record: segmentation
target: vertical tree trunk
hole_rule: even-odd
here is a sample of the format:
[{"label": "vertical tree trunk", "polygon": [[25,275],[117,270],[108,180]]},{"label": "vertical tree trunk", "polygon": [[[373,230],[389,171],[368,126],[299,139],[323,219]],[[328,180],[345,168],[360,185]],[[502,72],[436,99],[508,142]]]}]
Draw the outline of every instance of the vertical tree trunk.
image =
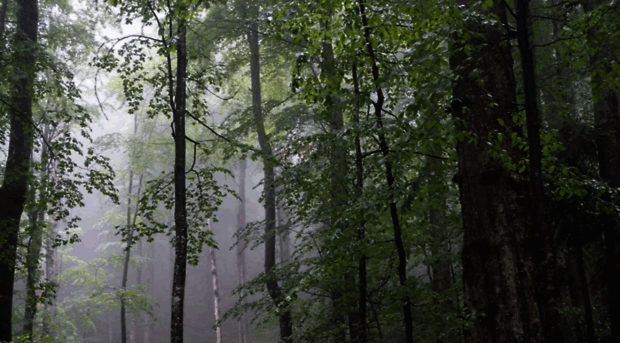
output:
[{"label": "vertical tree trunk", "polygon": [[[355,194],[357,199],[361,199],[363,195],[364,180],[363,173],[363,157],[361,148],[360,131],[360,93],[357,69],[357,60],[352,65],[352,74],[354,90],[354,122],[356,126],[356,131],[354,140],[355,150],[356,181],[355,186]],[[358,277],[359,281],[358,294],[358,310],[359,308],[357,335],[352,337],[352,341],[363,343],[367,343],[368,339],[366,327],[367,307],[366,308],[367,292],[367,276],[366,257],[363,250],[358,258]],[[365,221],[362,213],[360,213],[360,220],[358,230],[358,240],[361,246],[365,248]],[[381,328],[378,322],[377,328],[381,339]]]},{"label": "vertical tree trunk", "polygon": [[13,44],[15,48],[14,59],[16,73],[11,91],[11,107],[9,111],[10,123],[9,144],[2,184],[0,188],[0,249],[0,341],[10,342],[12,338],[12,321],[14,276],[20,218],[23,213],[27,190],[34,130],[32,120],[32,108],[34,92],[35,62],[37,37],[38,33],[38,0],[18,0],[16,32]]},{"label": "vertical tree trunk", "polygon": [[[241,285],[245,284],[246,280],[245,249],[246,243],[242,233],[246,224],[246,191],[246,178],[247,162],[244,157],[239,161],[238,190],[239,199],[237,213],[237,269],[239,282]],[[238,343],[247,343],[247,318],[244,310],[238,321]]]},{"label": "vertical tree trunk", "polygon": [[[55,235],[55,231],[57,224],[53,223],[49,234],[46,238],[45,247],[45,277],[47,284],[55,290],[57,290],[57,280],[55,271],[56,267],[54,258],[56,254],[56,250],[53,246],[53,238]],[[54,315],[54,303],[55,298],[53,298],[44,303],[44,312],[47,314],[43,317],[42,324],[42,331],[43,335],[51,335],[50,322]]]},{"label": "vertical tree trunk", "polygon": [[[41,251],[43,243],[43,236],[45,224],[45,209],[40,207],[46,205],[47,190],[47,186],[49,178],[49,153],[48,146],[44,143],[42,147],[40,167],[40,177],[42,188],[38,190],[38,201],[36,199],[37,195],[33,194],[33,201],[36,201],[35,209],[28,213],[30,232],[30,237],[27,249],[26,264],[27,273],[26,284],[26,295],[24,317],[23,334],[32,340],[34,319],[37,311],[37,299],[35,287],[40,278],[39,266]],[[47,123],[46,125],[42,139],[49,142],[50,134],[50,127]]]},{"label": "vertical tree trunk", "polygon": [[133,180],[133,170],[130,169],[129,174],[129,182],[127,196],[128,196],[127,211],[126,215],[127,245],[125,252],[123,267],[123,271],[121,283],[121,295],[120,299],[121,305],[120,313],[121,335],[121,343],[127,343],[126,317],[125,294],[127,284],[131,247],[131,241],[133,238],[133,229],[131,225],[131,203]]},{"label": "vertical tree trunk", "polygon": [[[388,202],[394,237],[399,263],[397,268],[399,279],[399,283],[402,288],[406,287],[407,279],[407,254],[404,247],[399,216],[394,193],[395,193],[395,178],[393,174],[393,167],[390,158],[389,146],[384,132],[383,117],[383,107],[385,100],[385,96],[380,85],[379,67],[377,61],[371,38],[371,29],[366,14],[365,4],[363,0],[358,0],[358,7],[362,25],[365,42],[365,46],[368,56],[371,60],[372,78],[376,86],[377,100],[373,102],[376,124],[378,130],[379,146],[382,153],[385,172],[385,176],[388,187]],[[403,315],[405,330],[405,339],[406,343],[413,343],[413,326],[411,310],[411,302],[409,297],[405,296],[403,308]]]},{"label": "vertical tree trunk", "polygon": [[[597,71],[591,74],[591,83],[594,106],[595,125],[598,131],[597,143],[599,162],[599,172],[602,179],[611,187],[620,187],[620,121],[618,89],[612,89],[606,84],[602,73],[598,73],[599,68],[603,70],[606,75],[612,72],[612,57],[609,52],[613,50],[603,44],[597,37],[600,33],[601,28],[597,25],[588,30],[588,43],[595,52],[590,58],[591,67]],[[607,292],[607,308],[610,320],[611,336],[611,341],[620,341],[620,237],[618,230],[620,219],[616,213],[604,213],[602,217],[605,246],[605,269]],[[605,0],[596,0],[594,1],[583,1],[584,12],[590,12],[609,1]],[[608,193],[604,198],[609,199]]]},{"label": "vertical tree trunk", "polygon": [[[525,244],[532,225],[531,210],[528,200],[529,186],[523,175],[509,170],[499,161],[493,159],[489,151],[489,135],[498,132],[509,138],[514,133],[522,135],[520,126],[513,126],[512,116],[518,112],[516,104],[516,84],[513,72],[513,62],[509,43],[505,33],[506,18],[504,2],[494,2],[489,11],[499,18],[500,24],[492,26],[467,18],[463,29],[475,34],[466,42],[458,32],[453,38],[450,65],[456,76],[453,86],[453,99],[451,108],[458,130],[463,133],[464,139],[457,143],[458,165],[458,182],[463,220],[463,275],[465,306],[476,312],[474,324],[466,333],[466,341],[471,342],[544,342],[544,335],[538,305],[535,298],[534,261]],[[491,143],[499,146],[508,153],[513,162],[523,157],[523,152],[512,146],[511,139],[494,139]],[[469,7],[469,2],[458,0],[457,5]]]},{"label": "vertical tree trunk", "polygon": [[529,29],[531,22],[529,4],[530,0],[516,0],[517,14],[517,37],[521,58],[522,76],[525,102],[526,124],[528,135],[528,142],[530,189],[530,212],[532,216],[532,226],[529,231],[529,247],[532,251],[535,263],[535,282],[538,287],[536,298],[538,304],[546,339],[550,342],[563,342],[564,338],[561,329],[558,309],[559,281],[555,251],[552,245],[554,240],[553,233],[546,220],[546,204],[543,191],[541,147],[540,133],[541,117],[539,110],[537,97],[538,91],[535,78],[536,71],[533,52],[531,46]]},{"label": "vertical tree trunk", "polygon": [[[148,245],[148,249],[147,256],[148,254],[147,271],[147,280],[148,292],[149,296],[154,297],[155,279],[155,265],[154,261],[155,255],[155,242],[153,242]],[[143,339],[143,343],[152,343],[153,321],[150,315],[147,315],[145,321],[145,327]]]},{"label": "vertical tree trunk", "polygon": [[186,179],[185,175],[186,153],[185,128],[186,94],[187,61],[186,44],[186,19],[179,19],[177,25],[177,40],[176,44],[177,50],[176,89],[174,99],[173,112],[175,152],[174,173],[175,203],[174,207],[175,227],[174,249],[175,253],[174,270],[171,305],[171,343],[183,343],[184,305],[187,257],[188,231],[186,200]]},{"label": "vertical tree trunk", "polygon": [[[127,246],[125,251],[125,255],[123,267],[123,271],[121,283],[121,289],[123,293],[121,296],[121,342],[126,343],[126,314],[125,297],[124,293],[127,286],[129,266],[133,236],[133,230],[137,217],[138,204],[136,204],[136,210],[134,211],[133,224],[131,218],[131,206],[133,194],[133,181],[134,173],[132,168],[130,166],[129,175],[129,182],[127,194],[126,228],[127,232]],[[134,126],[133,135],[136,136],[138,128],[138,118],[137,113],[134,116]],[[138,198],[140,195],[143,178],[140,174],[139,181],[139,186],[137,194]],[[131,333],[133,338],[135,325],[135,317],[132,323],[132,328]]]},{"label": "vertical tree trunk", "polygon": [[[264,188],[265,230],[265,274],[267,275],[266,288],[274,304],[278,307],[283,305],[284,297],[283,293],[272,270],[275,266],[276,258],[276,236],[275,232],[276,208],[275,180],[274,169],[269,160],[273,157],[271,145],[265,129],[262,108],[260,77],[260,64],[258,30],[257,20],[253,20],[247,32],[247,37],[250,49],[250,67],[252,91],[252,102],[253,114],[260,147],[263,154]],[[281,340],[287,343],[292,335],[292,324],[291,311],[288,306],[283,306],[280,310],[278,315],[279,319]]]},{"label": "vertical tree trunk", "polygon": [[[220,302],[219,287],[217,270],[216,261],[215,248],[209,245],[209,255],[211,271],[213,287],[214,305],[214,313],[216,325],[216,343],[222,343],[222,326],[220,322]],[[208,220],[208,228],[209,232],[213,233],[210,220]]]}]

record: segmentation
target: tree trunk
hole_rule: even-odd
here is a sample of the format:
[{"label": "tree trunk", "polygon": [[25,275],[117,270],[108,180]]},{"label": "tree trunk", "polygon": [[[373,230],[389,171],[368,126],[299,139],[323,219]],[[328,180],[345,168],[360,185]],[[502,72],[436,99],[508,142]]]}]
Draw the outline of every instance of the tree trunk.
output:
[{"label": "tree trunk", "polygon": [[[506,19],[504,2],[494,2],[489,10],[500,19],[500,24],[492,26],[468,18],[465,23],[465,30],[476,34],[463,43],[463,37],[457,33],[453,38],[450,65],[456,76],[453,86],[453,99],[451,109],[457,128],[464,136],[457,144],[458,173],[455,179],[458,183],[463,223],[463,277],[465,306],[476,314],[473,326],[466,333],[466,341],[471,342],[544,342],[544,334],[538,306],[535,297],[534,262],[525,244],[532,225],[528,184],[523,175],[509,170],[498,160],[493,159],[489,151],[489,143],[496,145],[507,152],[513,162],[523,157],[523,152],[512,146],[510,138],[513,132],[522,137],[521,127],[512,124],[512,116],[517,114],[515,83],[510,46],[505,34]],[[508,139],[488,141],[489,134],[501,133]],[[469,7],[468,1],[457,1],[457,5]]]},{"label": "tree trunk", "polygon": [[[355,149],[356,181],[355,186],[355,195],[358,200],[362,198],[364,185],[363,166],[363,159],[360,136],[360,95],[359,82],[357,70],[357,61],[354,61],[352,68],[352,73],[354,92],[354,111],[353,115],[356,128],[354,141]],[[357,337],[352,335],[352,341],[362,343],[367,343],[368,339],[366,326],[367,318],[367,309],[366,305],[367,297],[367,274],[366,257],[363,251],[359,253],[358,262],[358,320],[356,333]],[[362,212],[360,216],[357,239],[362,247],[365,247],[365,220]],[[376,328],[381,332],[379,323]]]},{"label": "tree trunk", "polygon": [[[245,252],[246,241],[243,237],[243,231],[246,225],[246,191],[246,178],[247,162],[244,157],[239,161],[238,192],[239,200],[238,204],[237,215],[237,267],[238,277],[240,285],[246,284],[246,275]],[[238,343],[247,343],[247,318],[244,310],[243,312],[238,320]]]},{"label": "tree trunk", "polygon": [[[211,271],[213,287],[214,305],[214,313],[216,325],[216,343],[222,343],[222,326],[220,322],[220,301],[218,277],[216,263],[215,247],[209,246],[209,255]],[[208,228],[209,232],[213,233],[210,220],[208,220]]]},{"label": "tree trunk", "polygon": [[[55,235],[56,223],[54,223],[46,239],[45,248],[45,277],[47,284],[55,290],[57,290],[57,280],[55,271],[56,267],[54,258],[56,254],[56,250],[53,246],[53,238]],[[44,311],[47,315],[43,317],[42,326],[42,331],[43,335],[51,335],[52,333],[50,329],[50,322],[54,315],[54,304],[55,296],[44,303]]]},{"label": "tree trunk", "polygon": [[558,307],[559,287],[559,281],[555,251],[553,246],[554,238],[546,217],[546,203],[544,199],[542,173],[542,150],[540,136],[541,115],[539,111],[537,95],[539,91],[535,79],[536,71],[533,51],[530,42],[530,32],[531,18],[529,6],[530,0],[515,0],[517,11],[517,38],[521,57],[522,75],[525,102],[526,124],[528,135],[529,168],[530,188],[530,212],[532,216],[532,226],[528,232],[529,240],[528,245],[532,252],[535,264],[535,283],[538,287],[536,296],[546,340],[550,342],[563,342],[564,340],[561,328]]},{"label": "tree trunk", "polygon": [[23,212],[26,199],[34,130],[32,119],[32,107],[34,92],[35,62],[38,24],[38,0],[18,0],[16,31],[14,41],[15,51],[13,60],[16,65],[14,69],[16,73],[11,91],[11,106],[9,111],[10,123],[9,144],[2,184],[0,188],[0,249],[0,341],[10,342],[12,338],[12,329],[14,274],[20,219]]},{"label": "tree trunk", "polygon": [[[39,266],[41,251],[43,243],[43,236],[45,224],[45,209],[39,206],[45,206],[49,176],[49,153],[48,146],[44,143],[42,147],[40,167],[40,177],[42,188],[38,190],[38,200],[34,200],[36,195],[32,195],[34,201],[36,201],[35,209],[28,213],[30,232],[30,239],[28,244],[26,260],[27,277],[26,278],[26,295],[24,317],[23,334],[32,340],[34,319],[37,311],[37,299],[35,287],[40,278]],[[50,127],[47,123],[44,132],[43,140],[49,141],[50,135]]]},{"label": "tree trunk", "polygon": [[[247,37],[250,49],[250,61],[252,93],[252,102],[253,114],[260,147],[263,154],[264,188],[265,230],[265,273],[267,276],[266,287],[269,294],[276,307],[282,306],[284,299],[283,293],[272,270],[275,266],[276,258],[276,232],[275,234],[276,206],[275,181],[274,169],[269,160],[273,157],[271,145],[264,126],[264,121],[261,104],[260,66],[258,28],[256,20],[253,20],[251,25],[248,30]],[[284,306],[279,312],[280,339],[287,343],[292,335],[292,324],[291,311],[288,306]]]},{"label": "tree trunk", "polygon": [[177,48],[176,88],[173,107],[174,138],[175,146],[174,178],[175,198],[174,212],[175,222],[175,236],[174,240],[175,252],[174,271],[171,304],[171,343],[183,343],[184,305],[186,273],[188,234],[187,212],[186,205],[186,179],[185,175],[186,153],[185,128],[186,94],[187,61],[186,44],[186,19],[178,19],[176,48]]},{"label": "tree trunk", "polygon": [[127,284],[131,247],[131,241],[133,238],[133,229],[131,225],[131,203],[133,180],[133,170],[129,170],[129,183],[127,197],[128,195],[127,212],[126,216],[127,244],[125,252],[121,285],[121,310],[120,318],[121,324],[121,343],[127,343],[126,320],[125,292]]},{"label": "tree trunk", "polygon": [[[136,223],[138,208],[138,203],[136,204],[136,208],[134,212],[133,224],[131,218],[131,206],[133,194],[132,190],[134,173],[130,166],[129,175],[129,182],[127,194],[126,228],[127,232],[127,245],[124,259],[121,289],[123,293],[121,296],[121,342],[126,343],[126,314],[125,297],[124,293],[127,286],[129,266],[133,236],[133,229]],[[133,135],[137,135],[138,125],[137,112],[134,116],[134,126]],[[140,175],[137,196],[138,198],[140,195],[143,178],[143,175]],[[133,341],[135,325],[135,317],[132,323],[132,343],[135,343]]]},{"label": "tree trunk", "polygon": [[[395,246],[397,251],[399,263],[397,267],[400,287],[405,288],[407,281],[407,255],[402,237],[401,226],[396,203],[395,197],[395,178],[393,174],[393,167],[390,158],[389,146],[384,132],[383,117],[383,107],[385,100],[385,96],[382,89],[379,85],[381,81],[379,73],[379,67],[371,39],[371,27],[368,22],[364,0],[358,0],[358,7],[362,25],[364,32],[365,45],[368,55],[371,60],[372,78],[377,88],[376,87],[377,100],[373,102],[376,124],[378,131],[379,145],[383,158],[383,162],[385,170],[385,177],[388,187],[388,199],[390,215],[392,222]],[[403,301],[403,315],[405,330],[405,343],[413,343],[413,326],[411,310],[411,299],[406,295]]]},{"label": "tree trunk", "polygon": [[[147,283],[149,296],[154,298],[155,278],[155,265],[154,261],[155,255],[155,242],[153,242],[148,245],[148,249],[147,256],[148,254],[147,271]],[[152,343],[153,321],[150,314],[146,318],[144,334],[143,339],[143,343]]]},{"label": "tree trunk", "polygon": [[[595,37],[601,33],[599,25],[591,28],[588,32],[588,43],[595,52],[590,58],[591,69],[602,69],[604,73],[592,73],[591,78],[595,124],[598,131],[597,143],[599,162],[599,172],[602,179],[611,187],[615,188],[620,187],[620,121],[618,89],[610,89],[605,82],[603,74],[611,74],[614,55],[610,55],[611,48],[606,46]],[[620,341],[620,236],[618,232],[620,221],[616,213],[602,213],[603,230],[605,243],[605,269],[607,292],[607,308],[610,320],[611,336],[611,341]],[[595,1],[583,1],[584,12],[590,12],[600,5],[607,4],[608,0],[597,0]],[[603,197],[606,200],[610,199],[609,193]]]}]

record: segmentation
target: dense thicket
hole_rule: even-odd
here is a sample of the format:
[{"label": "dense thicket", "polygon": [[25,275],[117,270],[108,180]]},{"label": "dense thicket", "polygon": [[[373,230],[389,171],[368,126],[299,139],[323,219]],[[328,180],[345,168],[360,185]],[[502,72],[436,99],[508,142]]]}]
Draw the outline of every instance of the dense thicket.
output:
[{"label": "dense thicket", "polygon": [[[287,1],[112,0],[90,17],[64,2],[20,0],[0,6],[1,67],[0,118],[3,174],[0,201],[0,341],[121,342],[205,341],[272,342],[620,342],[620,67],[620,9],[615,1],[512,0]],[[133,128],[88,134],[97,113],[114,122],[128,114]],[[113,38],[103,37],[119,27],[130,33]]]}]

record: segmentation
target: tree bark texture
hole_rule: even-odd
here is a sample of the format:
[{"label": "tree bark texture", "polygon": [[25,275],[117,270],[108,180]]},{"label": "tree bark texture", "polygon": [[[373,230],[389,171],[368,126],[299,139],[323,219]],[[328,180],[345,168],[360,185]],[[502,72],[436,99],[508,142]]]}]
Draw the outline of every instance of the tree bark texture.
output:
[{"label": "tree bark texture", "polygon": [[187,59],[186,44],[186,19],[179,19],[177,31],[177,53],[176,86],[173,108],[174,138],[175,147],[174,180],[175,203],[174,208],[175,231],[174,246],[174,265],[171,306],[171,343],[183,343],[185,286],[186,276],[188,235],[188,230],[186,201],[186,178],[185,174],[186,154],[185,126],[186,98]]},{"label": "tree bark texture", "polygon": [[[239,169],[238,180],[238,192],[239,199],[237,211],[237,267],[238,277],[240,285],[246,284],[246,274],[245,251],[246,241],[243,237],[243,231],[246,225],[246,180],[247,162],[244,158],[239,161],[238,171]],[[247,343],[247,317],[244,311],[238,319],[238,343]]]},{"label": "tree bark texture", "polygon": [[[265,129],[261,103],[260,66],[258,27],[257,22],[253,20],[248,30],[247,37],[250,49],[250,67],[252,91],[252,106],[254,119],[260,148],[263,154],[264,190],[265,225],[265,259],[264,266],[267,277],[266,286],[269,295],[276,306],[278,307],[283,305],[284,295],[272,270],[275,266],[276,258],[276,234],[275,230],[276,218],[276,202],[274,169],[271,165],[270,160],[273,156],[271,145]],[[292,335],[292,324],[291,311],[289,307],[285,306],[280,309],[279,316],[280,338],[287,343]]]},{"label": "tree bark texture", "polygon": [[[599,163],[599,172],[602,179],[611,187],[620,187],[620,119],[618,94],[619,89],[611,89],[605,82],[604,77],[599,73],[592,73],[591,78],[595,124],[598,131],[597,144]],[[620,225],[620,219],[616,213],[603,213],[602,218],[605,243],[605,270],[607,289],[607,309],[609,314],[611,333],[611,341],[620,341],[620,236],[618,232]],[[606,75],[612,72],[611,64],[614,58],[609,45],[617,42],[602,43],[599,37],[603,33],[597,24],[588,30],[588,43],[595,52],[590,58],[591,68],[602,69]],[[604,4],[609,4],[608,0],[596,0],[594,1],[583,1],[584,12],[590,12]],[[609,195],[604,195],[604,200],[609,200]]]},{"label": "tree bark texture", "polygon": [[[545,342],[542,320],[536,300],[536,286],[533,277],[535,269],[533,258],[525,243],[532,226],[532,216],[528,200],[529,186],[523,175],[508,170],[500,161],[493,159],[489,149],[489,134],[503,133],[505,137],[511,137],[512,133],[522,136],[521,128],[513,124],[512,116],[517,113],[515,83],[511,50],[505,32],[506,19],[504,2],[495,2],[489,11],[500,19],[500,23],[493,26],[472,20],[466,20],[465,29],[477,35],[466,41],[457,33],[453,38],[450,64],[456,78],[453,84],[453,99],[451,109],[458,130],[463,133],[463,140],[457,144],[458,164],[458,182],[463,223],[464,242],[462,259],[465,306],[475,314],[475,321],[471,329],[466,332],[466,341],[471,342]],[[518,161],[525,153],[512,146],[510,139],[494,140],[490,143],[497,144],[508,153],[512,161]],[[470,6],[467,1],[457,1],[458,5]],[[470,48],[468,54],[465,45]]]},{"label": "tree bark texture", "polygon": [[15,47],[15,53],[14,60],[16,73],[12,87],[9,113],[10,121],[9,144],[3,179],[0,189],[0,250],[0,341],[12,341],[12,321],[14,278],[15,265],[20,219],[24,209],[27,191],[34,131],[32,120],[32,108],[34,92],[35,62],[37,37],[38,33],[38,0],[18,0],[18,5],[15,37],[13,43]]}]

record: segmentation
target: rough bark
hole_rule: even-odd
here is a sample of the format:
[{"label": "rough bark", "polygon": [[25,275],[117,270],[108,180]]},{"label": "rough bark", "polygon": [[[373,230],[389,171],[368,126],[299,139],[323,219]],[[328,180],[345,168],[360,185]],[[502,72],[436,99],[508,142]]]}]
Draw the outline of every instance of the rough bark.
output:
[{"label": "rough bark", "polygon": [[[620,187],[620,121],[618,89],[611,89],[606,83],[604,77],[601,73],[592,73],[591,80],[592,94],[595,102],[593,107],[596,127],[598,131],[597,144],[600,176],[611,187]],[[620,219],[616,213],[603,213],[601,217],[605,242],[605,269],[607,292],[607,310],[609,314],[611,333],[611,341],[620,341],[620,237],[618,230],[620,223]],[[612,72],[611,60],[615,57],[610,54],[611,48],[605,44],[610,44],[614,42],[602,43],[598,37],[601,33],[600,28],[597,24],[588,31],[588,43],[595,52],[590,58],[591,68],[604,70],[604,75]],[[597,0],[595,1],[583,1],[584,12],[591,12],[599,6],[610,2],[606,0]],[[608,200],[610,195],[605,195],[603,200]]]},{"label": "rough bark", "polygon": [[[385,101],[385,96],[380,85],[380,81],[379,67],[371,39],[371,29],[366,14],[365,4],[363,0],[358,0],[358,7],[362,25],[364,32],[365,45],[368,56],[371,60],[372,78],[377,87],[376,90],[377,100],[373,102],[374,112],[376,124],[378,131],[379,145],[383,158],[383,162],[385,170],[385,177],[388,187],[388,200],[395,245],[397,251],[399,264],[397,268],[400,286],[404,288],[407,282],[407,255],[402,237],[401,226],[396,201],[394,198],[396,180],[394,176],[389,147],[384,131],[383,116],[383,108]],[[403,315],[405,330],[405,343],[413,343],[413,326],[411,310],[411,301],[407,295],[403,301]]]},{"label": "rough bark", "polygon": [[[239,169],[238,182],[238,192],[239,199],[237,211],[237,267],[238,277],[240,285],[246,284],[246,274],[245,251],[246,241],[243,237],[242,233],[246,225],[246,181],[247,161],[244,159],[240,159],[238,169]],[[247,317],[244,311],[238,319],[238,343],[247,343]]]},{"label": "rough bark", "polygon": [[[515,83],[510,45],[505,34],[506,15],[504,2],[494,2],[490,10],[499,20],[499,24],[493,26],[467,18],[463,28],[473,33],[467,41],[458,33],[453,36],[450,65],[456,77],[453,86],[453,99],[451,109],[458,131],[462,132],[464,139],[457,144],[458,164],[458,175],[455,179],[459,185],[463,227],[463,277],[465,306],[476,314],[473,326],[466,333],[466,341],[473,342],[544,342],[544,335],[538,305],[535,298],[534,262],[530,253],[526,248],[526,238],[531,230],[532,222],[530,206],[528,201],[529,187],[522,174],[510,171],[500,161],[493,159],[489,149],[489,134],[503,133],[505,137],[511,137],[512,133],[522,136],[521,127],[513,126],[512,115],[517,113]],[[523,157],[523,152],[512,146],[510,138],[500,141],[495,138],[492,142],[507,151],[513,162]],[[470,6],[468,1],[457,1],[457,5]],[[463,45],[470,45],[469,54]]]},{"label": "rough bark", "polygon": [[14,274],[20,219],[24,209],[28,187],[28,182],[34,130],[32,126],[32,108],[34,88],[35,64],[38,22],[38,0],[19,0],[17,13],[16,32],[13,43],[15,47],[14,59],[16,75],[11,91],[11,97],[9,113],[10,121],[9,144],[3,179],[0,189],[0,250],[0,341],[12,341],[12,321],[14,278]]},{"label": "rough bark", "polygon": [[[266,287],[269,295],[276,306],[283,306],[284,295],[272,271],[275,266],[276,258],[276,234],[275,230],[276,218],[276,202],[274,169],[269,160],[273,157],[271,145],[265,129],[261,103],[260,64],[258,26],[254,19],[247,31],[247,37],[250,49],[250,67],[252,91],[252,107],[255,127],[258,135],[259,145],[263,155],[262,159],[264,176],[264,197],[265,219],[265,260],[264,265],[267,276]],[[287,343],[292,335],[292,326],[291,309],[286,306],[281,308],[279,314],[280,338]]]},{"label": "rough bark", "polygon": [[186,19],[180,19],[177,24],[177,54],[176,85],[173,108],[174,138],[175,151],[174,174],[174,188],[175,196],[174,215],[175,225],[174,250],[175,254],[171,306],[171,343],[183,343],[184,306],[187,257],[188,233],[185,165],[186,161],[185,119],[186,109],[186,89],[187,67],[186,36]]},{"label": "rough bark", "polygon": [[[209,245],[209,255],[211,271],[213,289],[214,305],[214,313],[216,325],[216,343],[222,343],[222,326],[220,322],[220,303],[219,286],[217,268],[216,261],[215,248]],[[210,220],[208,220],[208,231],[213,233]]]}]

